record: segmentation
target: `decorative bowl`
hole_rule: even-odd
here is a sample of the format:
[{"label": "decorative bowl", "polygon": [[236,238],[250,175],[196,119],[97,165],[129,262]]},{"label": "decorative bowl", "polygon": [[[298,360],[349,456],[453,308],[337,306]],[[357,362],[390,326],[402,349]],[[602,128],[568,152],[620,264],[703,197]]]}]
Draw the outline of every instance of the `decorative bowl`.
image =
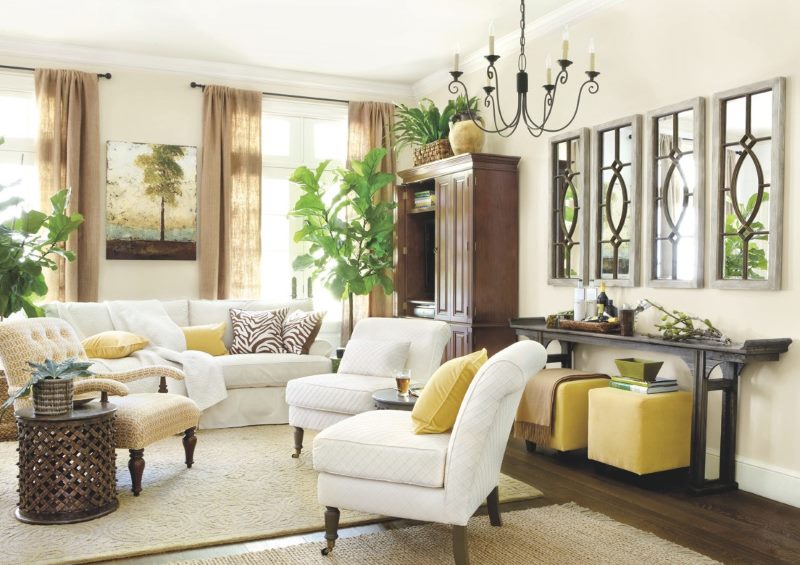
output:
[{"label": "decorative bowl", "polygon": [[616,359],[615,363],[620,372],[621,376],[626,378],[648,382],[654,382],[664,362],[637,358],[625,358],[621,359]]}]

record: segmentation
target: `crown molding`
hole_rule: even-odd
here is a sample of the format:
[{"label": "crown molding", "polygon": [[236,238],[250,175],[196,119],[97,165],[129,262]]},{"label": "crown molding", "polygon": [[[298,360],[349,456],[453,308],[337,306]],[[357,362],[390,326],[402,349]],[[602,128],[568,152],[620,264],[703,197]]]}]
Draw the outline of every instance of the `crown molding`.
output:
[{"label": "crown molding", "polygon": [[[624,0],[575,0],[541,17],[526,23],[526,39],[541,37],[553,31],[586,18],[592,14]],[[443,68],[414,83],[412,88],[415,98],[421,98],[448,84],[451,79],[449,75],[450,68]],[[518,29],[495,40],[495,53],[501,56],[515,56],[519,48],[519,31]],[[462,54],[460,69],[465,75],[485,69],[487,64],[484,51],[476,51],[464,57]]]},{"label": "crown molding", "polygon": [[305,93],[312,91],[356,97],[371,97],[409,99],[413,98],[412,88],[410,84],[374,81],[338,76],[250,65],[231,64],[193,59],[141,54],[54,43],[23,40],[12,40],[0,38],[0,57],[11,59],[30,59],[47,61],[48,64],[81,66],[99,72],[98,68],[103,67],[102,71],[124,69],[186,75],[200,82],[207,82],[209,79],[257,85],[264,89],[287,87]]}]

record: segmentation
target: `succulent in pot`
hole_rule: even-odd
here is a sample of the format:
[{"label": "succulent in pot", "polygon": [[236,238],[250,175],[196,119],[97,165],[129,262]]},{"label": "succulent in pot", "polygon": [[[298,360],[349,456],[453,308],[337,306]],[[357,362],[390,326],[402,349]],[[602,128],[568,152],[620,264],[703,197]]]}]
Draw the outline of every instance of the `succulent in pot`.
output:
[{"label": "succulent in pot", "polygon": [[61,362],[56,362],[48,358],[42,363],[27,363],[31,368],[31,377],[24,385],[12,393],[0,408],[0,416],[20,398],[27,396],[32,393],[34,414],[38,416],[67,414],[72,408],[74,384],[73,379],[94,374],[88,370],[92,363],[71,358]]},{"label": "succulent in pot", "polygon": [[483,121],[479,114],[477,97],[468,98],[460,94],[456,99],[449,102],[448,106],[453,108],[452,123],[449,134],[449,138],[454,154],[471,153],[478,153],[482,150],[485,138],[484,132],[474,123],[473,118],[482,123]]}]

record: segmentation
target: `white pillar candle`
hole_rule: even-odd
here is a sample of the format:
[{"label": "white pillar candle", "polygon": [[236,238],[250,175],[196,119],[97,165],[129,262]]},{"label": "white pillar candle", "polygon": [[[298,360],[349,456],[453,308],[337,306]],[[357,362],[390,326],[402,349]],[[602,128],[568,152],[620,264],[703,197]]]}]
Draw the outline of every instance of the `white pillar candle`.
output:
[{"label": "white pillar candle", "polygon": [[494,25],[494,21],[491,21],[489,28],[489,55],[491,56],[495,54],[495,46]]},{"label": "white pillar candle", "polygon": [[552,84],[552,63],[551,56],[548,54],[546,58],[546,84]]},{"label": "white pillar candle", "polygon": [[568,60],[569,40],[569,32],[568,27],[565,27],[562,36],[562,60]]},{"label": "white pillar candle", "polygon": [[589,47],[589,61],[590,59],[589,70],[594,73],[596,69],[596,54],[594,40],[590,38]]},{"label": "white pillar candle", "polygon": [[457,45],[456,50],[454,54],[453,71],[457,72],[458,70],[459,72],[460,45]]}]

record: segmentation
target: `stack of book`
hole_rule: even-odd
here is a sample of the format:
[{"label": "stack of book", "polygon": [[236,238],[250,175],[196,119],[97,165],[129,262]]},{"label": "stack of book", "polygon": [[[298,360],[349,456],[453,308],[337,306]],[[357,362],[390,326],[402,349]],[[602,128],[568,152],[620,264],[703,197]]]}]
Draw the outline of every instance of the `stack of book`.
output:
[{"label": "stack of book", "polygon": [[414,208],[421,208],[433,206],[435,203],[435,196],[434,192],[430,190],[422,191],[415,192],[414,197]]},{"label": "stack of book", "polygon": [[644,394],[655,394],[675,391],[679,390],[677,384],[677,380],[663,377],[657,377],[655,381],[649,382],[642,380],[638,380],[625,377],[612,377],[609,385],[613,388]]}]

